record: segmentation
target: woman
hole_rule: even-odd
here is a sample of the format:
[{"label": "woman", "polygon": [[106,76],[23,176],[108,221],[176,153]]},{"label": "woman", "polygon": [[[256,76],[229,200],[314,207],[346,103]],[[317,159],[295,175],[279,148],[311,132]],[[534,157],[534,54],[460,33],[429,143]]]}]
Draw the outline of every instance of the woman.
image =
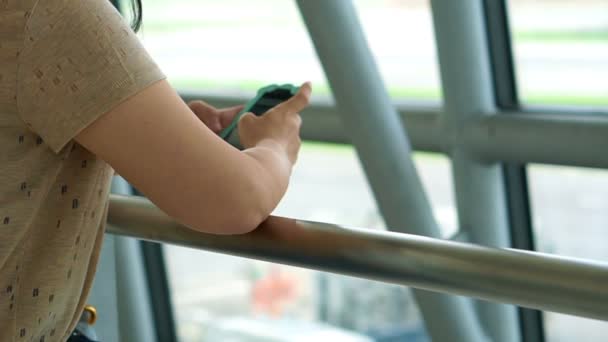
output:
[{"label": "woman", "polygon": [[269,215],[284,194],[299,148],[300,111],[308,104],[311,88],[305,83],[296,96],[259,118],[250,114],[243,116],[239,124],[240,139],[246,150],[239,152],[216,135],[234,116],[239,108],[217,110],[200,101],[186,105],[166,81],[164,76],[120,15],[107,0],[0,0],[0,341],[66,341],[80,317],[95,271],[106,218],[109,187],[114,170],[134,185],[165,212],[192,229],[214,234],[240,234],[250,232]]}]

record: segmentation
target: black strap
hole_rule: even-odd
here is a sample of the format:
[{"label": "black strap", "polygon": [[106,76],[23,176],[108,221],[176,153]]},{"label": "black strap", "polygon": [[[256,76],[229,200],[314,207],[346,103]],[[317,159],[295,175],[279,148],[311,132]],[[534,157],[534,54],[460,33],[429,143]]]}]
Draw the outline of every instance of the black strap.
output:
[{"label": "black strap", "polygon": [[80,332],[81,331],[75,330],[70,336],[67,341],[68,342],[98,342],[100,341],[95,341],[90,339],[85,335]]}]

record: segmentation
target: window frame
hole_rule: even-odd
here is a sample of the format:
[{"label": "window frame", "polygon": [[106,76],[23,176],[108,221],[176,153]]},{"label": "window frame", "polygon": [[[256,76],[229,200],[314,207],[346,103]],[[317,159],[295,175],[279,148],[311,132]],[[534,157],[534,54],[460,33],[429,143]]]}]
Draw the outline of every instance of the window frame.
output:
[{"label": "window frame", "polygon": [[[489,53],[493,79],[496,105],[501,110],[498,115],[510,115],[513,111],[520,110],[522,106],[518,94],[516,76],[512,47],[512,40],[506,0],[498,1],[484,1],[484,12]],[[536,251],[533,230],[528,182],[525,163],[510,163],[502,162],[502,168],[507,200],[507,206],[511,243],[512,248]],[[542,311],[518,307],[522,342],[545,341],[545,337]]]},{"label": "window frame", "polygon": [[[506,0],[494,1],[481,0],[484,5],[484,15],[486,23],[486,30],[495,94],[496,105],[499,110],[498,115],[511,115],[515,112],[526,114],[552,114],[577,115],[581,114],[596,115],[605,112],[583,108],[560,106],[523,106],[519,99],[515,77],[515,65],[512,52],[512,44]],[[507,190],[507,197],[511,242],[513,248],[535,250],[527,174],[525,163],[502,162],[504,183]],[[144,253],[147,279],[150,289],[151,301],[155,316],[158,338],[164,341],[177,341],[175,326],[163,253],[161,245],[142,242],[142,249]],[[542,311],[519,308],[522,341],[545,341]],[[330,130],[323,130],[323,134],[313,140],[329,142],[342,142],[343,138],[334,139]],[[428,140],[433,148],[446,146],[442,143],[432,139],[441,138],[435,132]],[[428,146],[419,146],[413,145],[418,150],[429,150]],[[120,10],[120,0],[110,0]],[[415,107],[404,105],[400,108],[410,109]],[[157,312],[164,312],[162,319]],[[339,137],[341,132],[334,131]],[[442,109],[437,108],[438,113]]]}]

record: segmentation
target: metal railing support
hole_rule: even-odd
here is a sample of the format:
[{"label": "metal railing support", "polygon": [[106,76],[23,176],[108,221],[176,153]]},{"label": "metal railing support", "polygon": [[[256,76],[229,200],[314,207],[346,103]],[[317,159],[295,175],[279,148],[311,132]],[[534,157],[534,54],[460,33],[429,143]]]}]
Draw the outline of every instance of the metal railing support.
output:
[{"label": "metal railing support", "polygon": [[[448,153],[451,158],[460,229],[467,231],[470,242],[495,247],[510,247],[506,199],[501,166],[497,163],[489,163],[483,162],[470,153],[463,141],[462,133],[471,121],[496,112],[492,77],[487,43],[482,0],[451,1],[441,0],[431,0],[444,98],[444,120],[446,133],[451,141]],[[516,307],[484,302],[477,302],[479,317],[486,332],[494,342],[514,342],[520,340],[520,331]]]},{"label": "metal railing support", "polygon": [[[331,87],[338,108],[338,112],[361,161],[383,217],[388,227],[409,227],[404,232],[435,237],[440,236],[431,208],[415,168],[411,155],[410,145],[396,110],[389,97],[366,41],[352,1],[298,0],[297,3]],[[484,338],[470,302],[464,298],[435,294],[415,289],[413,293],[423,315],[428,334],[436,341],[480,341]]]},{"label": "metal railing support", "polygon": [[108,219],[108,232],[147,240],[319,270],[386,282],[428,290],[473,297],[608,321],[608,263],[599,262],[510,249],[499,249],[413,235],[376,230],[346,228],[335,225],[272,217],[251,233],[232,236],[205,234],[182,226],[144,198],[111,195]]}]

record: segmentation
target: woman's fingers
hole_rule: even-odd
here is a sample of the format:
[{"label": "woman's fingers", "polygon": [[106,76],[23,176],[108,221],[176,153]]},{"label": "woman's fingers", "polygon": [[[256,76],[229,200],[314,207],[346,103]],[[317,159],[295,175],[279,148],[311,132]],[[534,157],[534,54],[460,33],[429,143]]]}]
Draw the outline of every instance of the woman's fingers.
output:
[{"label": "woman's fingers", "polygon": [[304,82],[300,87],[297,93],[292,97],[286,101],[274,107],[278,110],[283,111],[287,113],[298,113],[308,106],[310,99],[312,91],[311,82]]},{"label": "woman's fingers", "polygon": [[223,129],[229,126],[230,124],[238,113],[242,111],[244,105],[237,105],[239,106],[236,106],[220,109],[216,111],[219,113],[220,122]]},{"label": "woman's fingers", "polygon": [[209,128],[214,132],[218,133],[225,128],[228,127],[237,114],[245,107],[241,105],[220,109],[218,109],[201,100],[189,101],[188,105],[198,118]]},{"label": "woman's fingers", "polygon": [[239,125],[243,123],[248,124],[246,123],[250,123],[254,121],[258,118],[256,115],[251,112],[247,112],[240,117],[239,121]]},{"label": "woman's fingers", "polygon": [[188,106],[197,117],[211,130],[216,133],[220,132],[222,128],[222,125],[220,121],[220,117],[216,109],[212,106],[203,101],[198,100],[188,102]]}]

